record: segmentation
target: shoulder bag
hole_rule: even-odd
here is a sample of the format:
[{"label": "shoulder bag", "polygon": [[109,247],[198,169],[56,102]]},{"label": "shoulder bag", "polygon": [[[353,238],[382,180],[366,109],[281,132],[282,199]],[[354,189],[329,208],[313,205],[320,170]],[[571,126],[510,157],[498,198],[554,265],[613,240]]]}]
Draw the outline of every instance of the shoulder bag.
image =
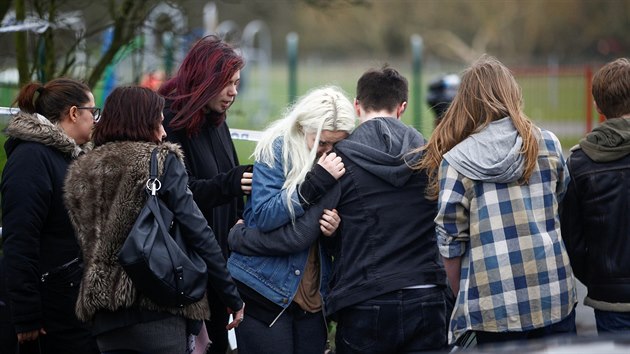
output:
[{"label": "shoulder bag", "polygon": [[206,263],[197,252],[186,247],[178,222],[171,211],[158,195],[161,185],[158,175],[156,147],[151,154],[150,169],[150,176],[146,183],[148,198],[118,254],[118,260],[121,265],[139,291],[159,305],[170,307],[182,307],[201,300],[206,292],[208,276]]}]

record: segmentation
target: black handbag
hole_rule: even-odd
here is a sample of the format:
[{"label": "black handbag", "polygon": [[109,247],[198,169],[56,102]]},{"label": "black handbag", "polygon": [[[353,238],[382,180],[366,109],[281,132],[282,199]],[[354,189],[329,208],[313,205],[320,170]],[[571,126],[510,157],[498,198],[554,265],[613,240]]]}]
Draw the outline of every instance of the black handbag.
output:
[{"label": "black handbag", "polygon": [[157,304],[169,307],[181,307],[201,300],[206,292],[208,279],[206,263],[199,254],[186,247],[179,225],[173,214],[166,205],[159,197],[157,193],[161,187],[161,183],[158,178],[157,157],[157,147],[151,154],[149,179],[146,183],[148,198],[118,254],[118,260],[136,288],[142,293]]}]

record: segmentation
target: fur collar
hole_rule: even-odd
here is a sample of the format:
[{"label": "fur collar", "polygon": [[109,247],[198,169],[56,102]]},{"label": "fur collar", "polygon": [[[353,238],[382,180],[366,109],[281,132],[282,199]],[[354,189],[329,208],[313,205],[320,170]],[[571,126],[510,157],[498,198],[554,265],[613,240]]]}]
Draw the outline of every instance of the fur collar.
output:
[{"label": "fur collar", "polygon": [[91,148],[91,143],[79,145],[71,138],[57,125],[48,120],[47,118],[37,113],[31,114],[23,112],[19,112],[9,123],[6,129],[6,134],[10,137],[25,141],[36,142],[56,149],[74,158],[75,158]]}]

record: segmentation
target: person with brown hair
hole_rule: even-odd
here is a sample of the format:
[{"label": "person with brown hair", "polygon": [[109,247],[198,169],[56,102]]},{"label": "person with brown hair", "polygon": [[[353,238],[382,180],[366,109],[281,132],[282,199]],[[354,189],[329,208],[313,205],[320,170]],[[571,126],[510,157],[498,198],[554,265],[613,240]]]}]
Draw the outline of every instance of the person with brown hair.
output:
[{"label": "person with brown hair", "polygon": [[617,332],[630,333],[630,236],[630,226],[627,213],[630,205],[630,194],[627,187],[630,182],[630,61],[626,58],[620,58],[604,65],[593,77],[592,92],[597,109],[607,120],[587,134],[573,149],[567,163],[572,178],[563,203],[561,218],[562,233],[575,274],[586,286],[589,291],[583,303],[593,308],[598,333]]},{"label": "person with brown hair", "polygon": [[96,346],[89,329],[75,317],[74,308],[82,272],[80,250],[62,198],[64,180],[69,164],[87,149],[94,122],[99,116],[90,88],[81,82],[65,78],[59,78],[44,84],[33,82],[22,87],[15,101],[20,111],[9,122],[6,133],[9,137],[5,144],[5,150],[8,158],[2,174],[0,189],[2,195],[3,247],[8,296],[11,312],[11,318],[20,346],[34,345],[44,353],[98,353]]},{"label": "person with brown hair", "polygon": [[94,149],[80,158],[70,167],[65,184],[65,200],[85,261],[85,273],[82,281],[76,306],[77,315],[81,320],[91,322],[100,350],[104,353],[182,353],[186,351],[188,334],[197,335],[202,328],[202,321],[210,316],[206,298],[186,306],[178,307],[160,306],[136,288],[117,260],[117,255],[147,198],[145,186],[149,176],[149,168],[152,151],[158,149],[158,167],[161,185],[158,195],[174,214],[189,249],[193,249],[204,259],[208,269],[208,282],[235,317],[234,321],[227,325],[228,329],[238,326],[244,315],[244,304],[226,267],[226,263],[215,237],[194,201],[190,190],[181,150],[176,144],[162,142],[166,135],[162,122],[164,99],[148,88],[132,86],[115,88],[105,101],[102,118],[95,127],[93,135]]},{"label": "person with brown hair", "polygon": [[[240,71],[244,65],[244,60],[229,44],[214,35],[210,35],[201,39],[194,44],[182,62],[176,75],[162,85],[159,92],[167,100],[164,112],[164,123],[168,140],[181,145],[192,191],[194,198],[213,231],[226,259],[229,255],[227,244],[227,236],[230,229],[242,215],[244,207],[243,195],[250,193],[252,180],[251,165],[240,165],[227,122],[227,112],[236,98],[240,81]],[[213,343],[209,352],[224,354],[228,346],[227,333],[224,328],[228,320],[226,307],[215,292],[209,288],[209,300],[211,308],[211,319],[207,324],[208,333]]]},{"label": "person with brown hair", "polygon": [[423,150],[425,156],[415,167],[429,172],[428,198],[437,199],[438,213],[435,219],[439,250],[443,258],[449,282],[457,298],[450,322],[449,341],[453,343],[469,330],[476,334],[478,344],[512,340],[521,340],[561,333],[575,333],[575,315],[576,293],[573,274],[560,232],[559,207],[569,182],[569,176],[558,139],[550,132],[536,127],[523,112],[521,90],[508,68],[495,58],[484,55],[463,72],[457,94]]}]

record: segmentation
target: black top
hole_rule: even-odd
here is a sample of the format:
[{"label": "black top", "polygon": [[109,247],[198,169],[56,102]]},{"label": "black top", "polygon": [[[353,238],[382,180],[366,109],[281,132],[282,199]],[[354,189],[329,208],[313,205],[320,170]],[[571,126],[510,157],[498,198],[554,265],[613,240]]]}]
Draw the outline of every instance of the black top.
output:
[{"label": "black top", "polygon": [[189,186],[193,194],[194,199],[214,232],[225,257],[228,255],[227,236],[230,229],[242,215],[244,204],[240,181],[244,172],[252,166],[248,165],[239,166],[238,157],[230,133],[228,125],[225,121],[218,126],[212,125],[209,115],[198,134],[188,138],[185,130],[172,130],[169,125],[175,113],[170,110],[168,100],[164,112],[164,120],[163,124],[167,133],[167,140],[179,144],[182,149],[189,178]]},{"label": "black top", "polygon": [[588,287],[588,298],[611,303],[630,303],[630,241],[630,219],[627,214],[630,207],[630,155],[611,162],[595,162],[588,157],[582,149],[575,150],[567,161],[571,179],[561,206],[561,221],[562,237],[569,255],[572,269],[577,278]]}]

